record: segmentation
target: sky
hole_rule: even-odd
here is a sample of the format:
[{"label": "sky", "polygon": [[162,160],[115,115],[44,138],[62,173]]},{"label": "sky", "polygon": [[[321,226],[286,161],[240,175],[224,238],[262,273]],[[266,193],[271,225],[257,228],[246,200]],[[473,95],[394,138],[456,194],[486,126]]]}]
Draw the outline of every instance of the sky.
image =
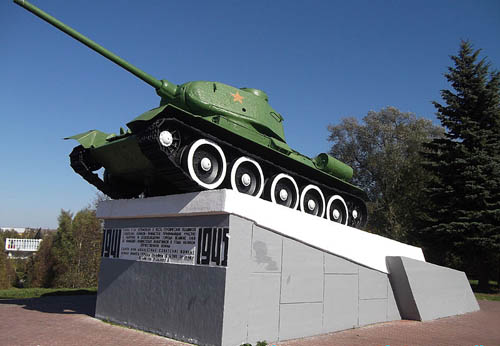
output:
[{"label": "sky", "polygon": [[[470,40],[495,69],[500,69],[500,4],[499,0],[407,1],[262,1],[218,0],[167,1],[161,0],[133,1],[33,0],[32,3],[158,79],[166,79],[177,84],[198,80],[216,81],[239,87],[251,87],[263,90],[268,94],[271,106],[283,115],[287,143],[294,149],[310,157],[330,149],[327,126],[339,124],[344,117],[362,118],[371,110],[378,111],[388,105],[438,123],[431,101],[440,101],[440,90],[450,87],[443,75],[451,64],[450,56],[456,54],[461,40]],[[130,120],[160,103],[153,88],[22,8],[9,1],[1,1],[0,9],[0,227],[56,227],[61,208],[76,212],[92,203],[98,191],[70,169],[68,154],[77,143],[62,138],[93,129],[115,133]]]}]

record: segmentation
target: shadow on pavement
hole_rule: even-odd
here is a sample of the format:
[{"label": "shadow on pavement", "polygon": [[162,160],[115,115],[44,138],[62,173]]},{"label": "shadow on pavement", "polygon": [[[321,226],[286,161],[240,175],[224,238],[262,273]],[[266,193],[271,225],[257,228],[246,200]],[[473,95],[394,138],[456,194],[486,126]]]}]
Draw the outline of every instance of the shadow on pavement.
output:
[{"label": "shadow on pavement", "polygon": [[71,314],[84,314],[94,318],[95,314],[96,295],[57,296],[51,296],[47,295],[39,298],[23,299],[12,299],[0,300],[0,304],[14,304],[22,306],[25,309],[38,311],[46,313]]}]

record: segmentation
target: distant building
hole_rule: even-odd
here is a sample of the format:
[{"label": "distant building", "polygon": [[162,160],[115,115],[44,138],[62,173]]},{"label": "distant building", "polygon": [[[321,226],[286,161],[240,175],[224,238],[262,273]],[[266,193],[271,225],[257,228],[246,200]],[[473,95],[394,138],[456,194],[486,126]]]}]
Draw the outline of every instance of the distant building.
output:
[{"label": "distant building", "polygon": [[11,227],[0,227],[0,230],[3,231],[9,231],[13,230],[17,232],[18,233],[24,233],[28,228]]},{"label": "distant building", "polygon": [[27,232],[34,231],[36,232],[34,238],[41,238],[48,234],[53,232],[57,232],[57,230],[55,229],[45,229],[41,228],[23,227],[25,228],[17,227],[0,227],[0,232],[10,231],[14,231],[20,234],[23,234]]},{"label": "distant building", "polygon": [[42,239],[33,239],[11,238],[6,238],[5,243],[5,250],[8,254],[8,257],[26,257],[30,253],[38,251]]}]

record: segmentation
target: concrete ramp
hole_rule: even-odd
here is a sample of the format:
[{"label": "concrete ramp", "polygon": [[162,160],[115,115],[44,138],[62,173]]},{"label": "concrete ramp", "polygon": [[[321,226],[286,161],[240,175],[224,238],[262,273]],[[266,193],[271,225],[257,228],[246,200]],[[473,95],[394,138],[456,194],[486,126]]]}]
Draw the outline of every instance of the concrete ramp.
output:
[{"label": "concrete ramp", "polygon": [[462,314],[479,310],[479,306],[472,291],[465,273],[460,271],[404,257],[388,257],[387,262],[390,272],[390,280],[393,287],[399,310],[403,319],[426,321],[444,317]]}]

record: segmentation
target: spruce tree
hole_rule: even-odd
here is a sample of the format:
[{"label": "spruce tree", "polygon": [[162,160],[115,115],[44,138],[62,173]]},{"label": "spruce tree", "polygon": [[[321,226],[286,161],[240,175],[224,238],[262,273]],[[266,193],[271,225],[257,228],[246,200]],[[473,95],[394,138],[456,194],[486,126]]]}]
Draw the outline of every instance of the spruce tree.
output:
[{"label": "spruce tree", "polygon": [[445,76],[454,90],[441,90],[441,97],[445,103],[432,102],[437,110],[437,116],[446,130],[445,137],[436,139],[426,145],[427,151],[423,154],[426,160],[425,167],[434,177],[426,190],[428,207],[422,216],[423,223],[422,234],[435,254],[439,253],[442,261],[445,255],[457,256],[461,258],[468,268],[474,267],[479,276],[479,288],[486,291],[493,266],[497,263],[500,246],[500,72],[489,72],[490,65],[484,59],[478,60],[479,50],[474,50],[469,42],[462,41],[458,56],[451,56],[454,63]]}]

